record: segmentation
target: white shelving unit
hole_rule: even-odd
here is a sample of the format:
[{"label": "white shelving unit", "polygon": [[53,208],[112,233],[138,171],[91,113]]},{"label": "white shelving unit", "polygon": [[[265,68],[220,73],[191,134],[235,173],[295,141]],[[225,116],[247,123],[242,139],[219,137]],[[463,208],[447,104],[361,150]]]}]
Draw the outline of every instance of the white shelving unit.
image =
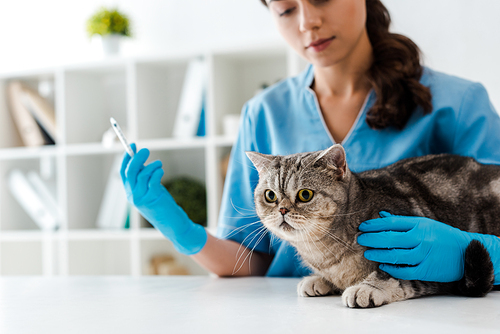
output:
[{"label": "white shelving unit", "polygon": [[[263,83],[271,84],[290,75],[295,75],[306,65],[284,46],[260,49],[212,51],[195,54],[182,54],[151,58],[131,59],[112,59],[55,68],[32,70],[20,73],[0,73],[0,275],[147,275],[150,256],[159,253],[170,253],[193,274],[208,274],[188,257],[176,253],[171,243],[145,221],[136,210],[132,210],[129,229],[115,230],[98,229],[95,222],[113,159],[124,152],[119,143],[111,148],[104,148],[100,142],[103,134],[109,127],[109,117],[113,116],[126,131],[129,139],[140,147],[148,147],[152,153],[150,160],[162,159],[166,178],[188,174],[204,183],[207,190],[208,230],[215,231],[223,185],[220,167],[220,159],[230,151],[234,138],[223,136],[222,119],[226,114],[239,114],[244,103],[251,98]],[[21,80],[36,87],[41,80],[50,80],[55,88],[54,103],[60,140],[57,145],[34,148],[16,147],[5,96],[5,86],[9,80]],[[14,167],[23,171],[42,170],[62,209],[63,221],[60,228],[53,232],[42,232],[11,195],[6,184],[7,174]],[[184,140],[172,139],[173,123],[188,61],[201,55],[206,58],[209,68],[206,114],[206,136]]]}]

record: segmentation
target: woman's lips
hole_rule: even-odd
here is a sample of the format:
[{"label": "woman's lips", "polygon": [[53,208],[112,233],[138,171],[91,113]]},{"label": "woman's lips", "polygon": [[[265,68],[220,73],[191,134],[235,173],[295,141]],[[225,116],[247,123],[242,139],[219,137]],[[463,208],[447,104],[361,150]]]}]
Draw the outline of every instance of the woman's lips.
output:
[{"label": "woman's lips", "polygon": [[328,39],[321,39],[313,42],[306,48],[310,48],[312,49],[316,52],[318,52],[322,51],[328,47],[335,37],[334,35],[333,37],[332,37]]}]

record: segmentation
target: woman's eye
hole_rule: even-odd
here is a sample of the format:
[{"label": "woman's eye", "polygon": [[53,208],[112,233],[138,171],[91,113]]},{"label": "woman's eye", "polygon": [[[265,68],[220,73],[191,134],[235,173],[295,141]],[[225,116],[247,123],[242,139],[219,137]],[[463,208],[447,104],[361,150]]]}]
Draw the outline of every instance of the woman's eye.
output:
[{"label": "woman's eye", "polygon": [[282,17],[280,16],[285,16],[291,13],[295,8],[291,8],[286,10],[285,11],[280,13],[279,16]]},{"label": "woman's eye", "polygon": [[265,193],[265,198],[267,202],[271,203],[276,202],[277,198],[276,194],[271,190],[266,190]]},{"label": "woman's eye", "polygon": [[303,189],[298,192],[298,199],[302,202],[306,202],[310,201],[313,197],[313,191],[308,189]]}]

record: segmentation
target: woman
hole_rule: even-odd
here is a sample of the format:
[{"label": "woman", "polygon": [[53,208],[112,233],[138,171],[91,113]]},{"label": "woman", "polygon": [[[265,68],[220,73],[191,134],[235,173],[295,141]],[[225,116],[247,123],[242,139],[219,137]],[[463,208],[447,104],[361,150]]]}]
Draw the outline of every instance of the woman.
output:
[{"label": "woman", "polygon": [[[421,66],[418,47],[406,37],[389,33],[390,15],[380,0],[261,0],[268,8],[279,31],[289,45],[312,65],[297,77],[284,80],[247,102],[243,109],[239,135],[233,148],[222,203],[217,237],[211,236],[200,226],[192,223],[159,183],[163,172],[159,161],[143,167],[149,152],[143,149],[131,160],[126,153],[122,167],[122,177],[130,200],[149,221],[174,243],[178,250],[189,255],[208,270],[220,276],[237,275],[304,276],[310,273],[302,264],[290,244],[266,236],[253,208],[253,190],[259,178],[244,152],[249,151],[280,155],[325,149],[335,143],[341,143],[348,153],[348,165],[354,172],[383,167],[404,158],[439,153],[450,153],[471,156],[484,163],[500,163],[500,119],[494,110],[482,85],[439,73]],[[411,271],[388,265],[384,269],[398,278],[444,281],[459,280],[464,271],[456,261],[464,251],[460,244],[446,254],[420,254],[420,264]],[[377,248],[392,248],[384,232],[388,223],[397,226],[415,225],[419,218],[391,216],[377,219],[377,228],[372,228],[364,242],[366,246]],[[460,237],[441,227],[445,224],[432,221],[429,230],[421,233],[423,242],[431,242],[431,236],[441,240],[452,240]],[[391,256],[397,254],[396,260],[380,250],[373,259],[379,262],[404,263],[411,262],[399,251],[393,251]],[[492,236],[489,248],[496,271],[500,270],[500,239]],[[443,262],[449,264],[443,270]],[[494,284],[500,279],[499,273]]]}]

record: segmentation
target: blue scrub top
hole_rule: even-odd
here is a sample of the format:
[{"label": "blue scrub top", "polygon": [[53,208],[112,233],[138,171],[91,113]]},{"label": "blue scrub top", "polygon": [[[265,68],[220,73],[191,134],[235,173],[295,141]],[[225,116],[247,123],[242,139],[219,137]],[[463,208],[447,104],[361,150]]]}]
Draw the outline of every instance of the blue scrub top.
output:
[{"label": "blue scrub top", "polygon": [[[301,261],[300,257],[289,243],[267,233],[262,239],[263,229],[255,212],[253,193],[258,181],[258,174],[244,151],[254,151],[266,154],[282,155],[326,149],[335,143],[323,119],[315,92],[310,88],[314,78],[314,67],[310,65],[300,75],[280,81],[247,102],[243,108],[238,138],[232,149],[223,194],[217,232],[218,237],[237,241],[250,249],[275,255],[266,276],[293,277],[307,276],[312,272]],[[388,128],[381,130],[371,129],[365,121],[367,112],[376,100],[373,89],[368,95],[357,119],[342,144],[346,151],[348,166],[354,173],[383,167],[405,158],[442,153],[450,153],[473,157],[484,163],[500,164],[500,119],[491,103],[484,87],[479,84],[425,68],[420,83],[430,88],[432,94],[433,112],[425,116],[419,106],[403,130]]]}]

